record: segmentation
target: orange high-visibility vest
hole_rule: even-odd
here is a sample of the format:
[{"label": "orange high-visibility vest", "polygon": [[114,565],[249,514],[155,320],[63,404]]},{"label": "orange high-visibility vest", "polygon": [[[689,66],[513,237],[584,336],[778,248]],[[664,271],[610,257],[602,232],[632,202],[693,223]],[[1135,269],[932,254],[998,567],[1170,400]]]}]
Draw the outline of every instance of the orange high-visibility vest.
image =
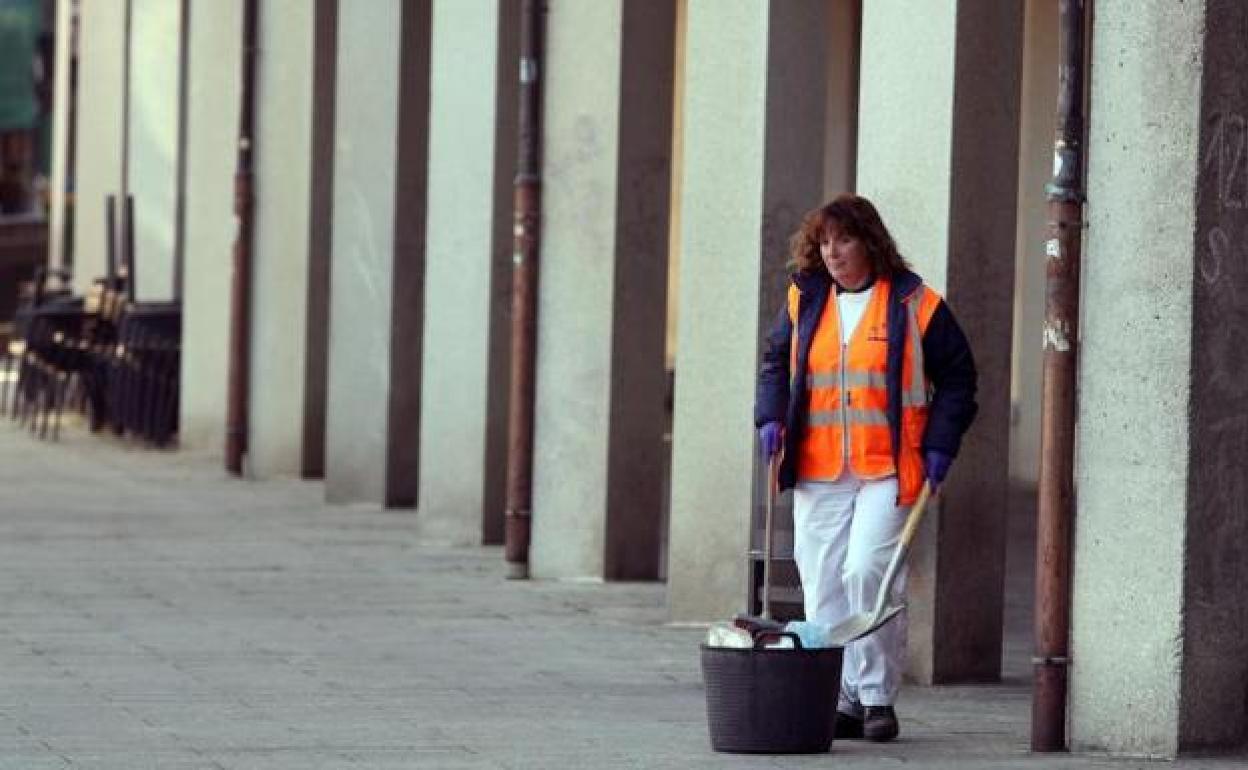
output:
[{"label": "orange high-visibility vest", "polygon": [[[856,477],[875,480],[896,474],[899,481],[899,504],[908,505],[916,500],[924,479],[921,444],[927,422],[930,391],[923,364],[922,336],[941,299],[937,293],[923,286],[901,300],[908,313],[901,384],[901,445],[894,454],[887,412],[888,301],[892,287],[888,279],[877,279],[872,297],[848,343],[842,345],[839,312],[834,292],[830,291],[807,356],[807,420],[799,446],[797,479],[835,481],[844,472],[846,460]],[[795,365],[797,344],[797,315],[800,292],[792,285],[789,291],[789,312],[794,328],[791,365]]]}]

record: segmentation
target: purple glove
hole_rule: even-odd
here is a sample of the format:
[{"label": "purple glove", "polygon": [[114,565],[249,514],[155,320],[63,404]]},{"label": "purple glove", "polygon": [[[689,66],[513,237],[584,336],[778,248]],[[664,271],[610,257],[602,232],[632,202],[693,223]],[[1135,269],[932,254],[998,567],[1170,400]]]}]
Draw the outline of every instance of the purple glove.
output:
[{"label": "purple glove", "polygon": [[936,450],[925,450],[924,457],[925,474],[931,485],[935,487],[943,483],[952,463],[953,459],[949,454]]},{"label": "purple glove", "polygon": [[767,457],[773,456],[780,452],[783,444],[784,425],[778,421],[772,421],[765,424],[759,431],[760,444],[763,454]]}]

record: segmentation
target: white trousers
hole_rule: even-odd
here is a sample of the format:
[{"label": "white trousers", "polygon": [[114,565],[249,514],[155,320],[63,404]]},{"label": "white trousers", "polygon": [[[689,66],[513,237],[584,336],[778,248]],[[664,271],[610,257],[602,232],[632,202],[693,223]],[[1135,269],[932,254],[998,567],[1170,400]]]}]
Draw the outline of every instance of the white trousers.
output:
[{"label": "white trousers", "polygon": [[[903,527],[909,506],[897,506],[898,484],[896,476],[875,480],[861,480],[848,472],[835,482],[800,481],[793,495],[794,527],[794,554],[803,590],[806,619],[833,626],[851,614],[872,611],[881,583]],[[897,694],[904,665],[906,642],[906,614],[905,610],[880,630],[845,647],[839,710],[859,715],[862,707],[892,705]],[[894,584],[894,600],[904,596],[905,570],[903,565]]]}]

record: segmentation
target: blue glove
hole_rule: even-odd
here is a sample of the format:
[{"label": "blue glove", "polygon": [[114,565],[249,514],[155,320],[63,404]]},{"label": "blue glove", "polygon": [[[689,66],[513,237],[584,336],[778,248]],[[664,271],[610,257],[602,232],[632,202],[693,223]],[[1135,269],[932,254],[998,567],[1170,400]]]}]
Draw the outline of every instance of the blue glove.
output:
[{"label": "blue glove", "polygon": [[759,431],[759,436],[761,448],[764,455],[769,458],[779,453],[783,445],[784,425],[778,421],[772,421],[765,424]]},{"label": "blue glove", "polygon": [[953,459],[949,454],[936,450],[925,450],[924,457],[925,474],[931,485],[935,487],[943,483],[952,463]]}]

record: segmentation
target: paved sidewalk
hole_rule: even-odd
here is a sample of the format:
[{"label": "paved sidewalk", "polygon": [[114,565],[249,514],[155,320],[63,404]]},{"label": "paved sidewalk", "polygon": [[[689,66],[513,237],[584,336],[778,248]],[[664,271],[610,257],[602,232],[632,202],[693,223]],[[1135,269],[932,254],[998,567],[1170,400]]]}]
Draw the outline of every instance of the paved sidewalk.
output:
[{"label": "paved sidewalk", "polygon": [[[702,630],[666,626],[662,585],[506,582],[499,548],[456,549],[422,541],[413,534],[414,513],[325,506],[315,482],[232,482],[201,456],[140,450],[73,431],[59,444],[37,441],[4,421],[0,430],[0,769],[92,768],[113,770],[389,768],[781,768],[917,766],[926,768],[1055,767],[1135,767],[1146,763],[1086,757],[1030,757],[1026,752],[1029,693],[1021,679],[1005,687],[908,688],[900,705],[904,739],[888,746],[838,742],[832,755],[813,757],[737,757],[715,754],[708,748],[697,649]],[[1232,767],[1236,762],[1179,762],[1184,767]]]}]

